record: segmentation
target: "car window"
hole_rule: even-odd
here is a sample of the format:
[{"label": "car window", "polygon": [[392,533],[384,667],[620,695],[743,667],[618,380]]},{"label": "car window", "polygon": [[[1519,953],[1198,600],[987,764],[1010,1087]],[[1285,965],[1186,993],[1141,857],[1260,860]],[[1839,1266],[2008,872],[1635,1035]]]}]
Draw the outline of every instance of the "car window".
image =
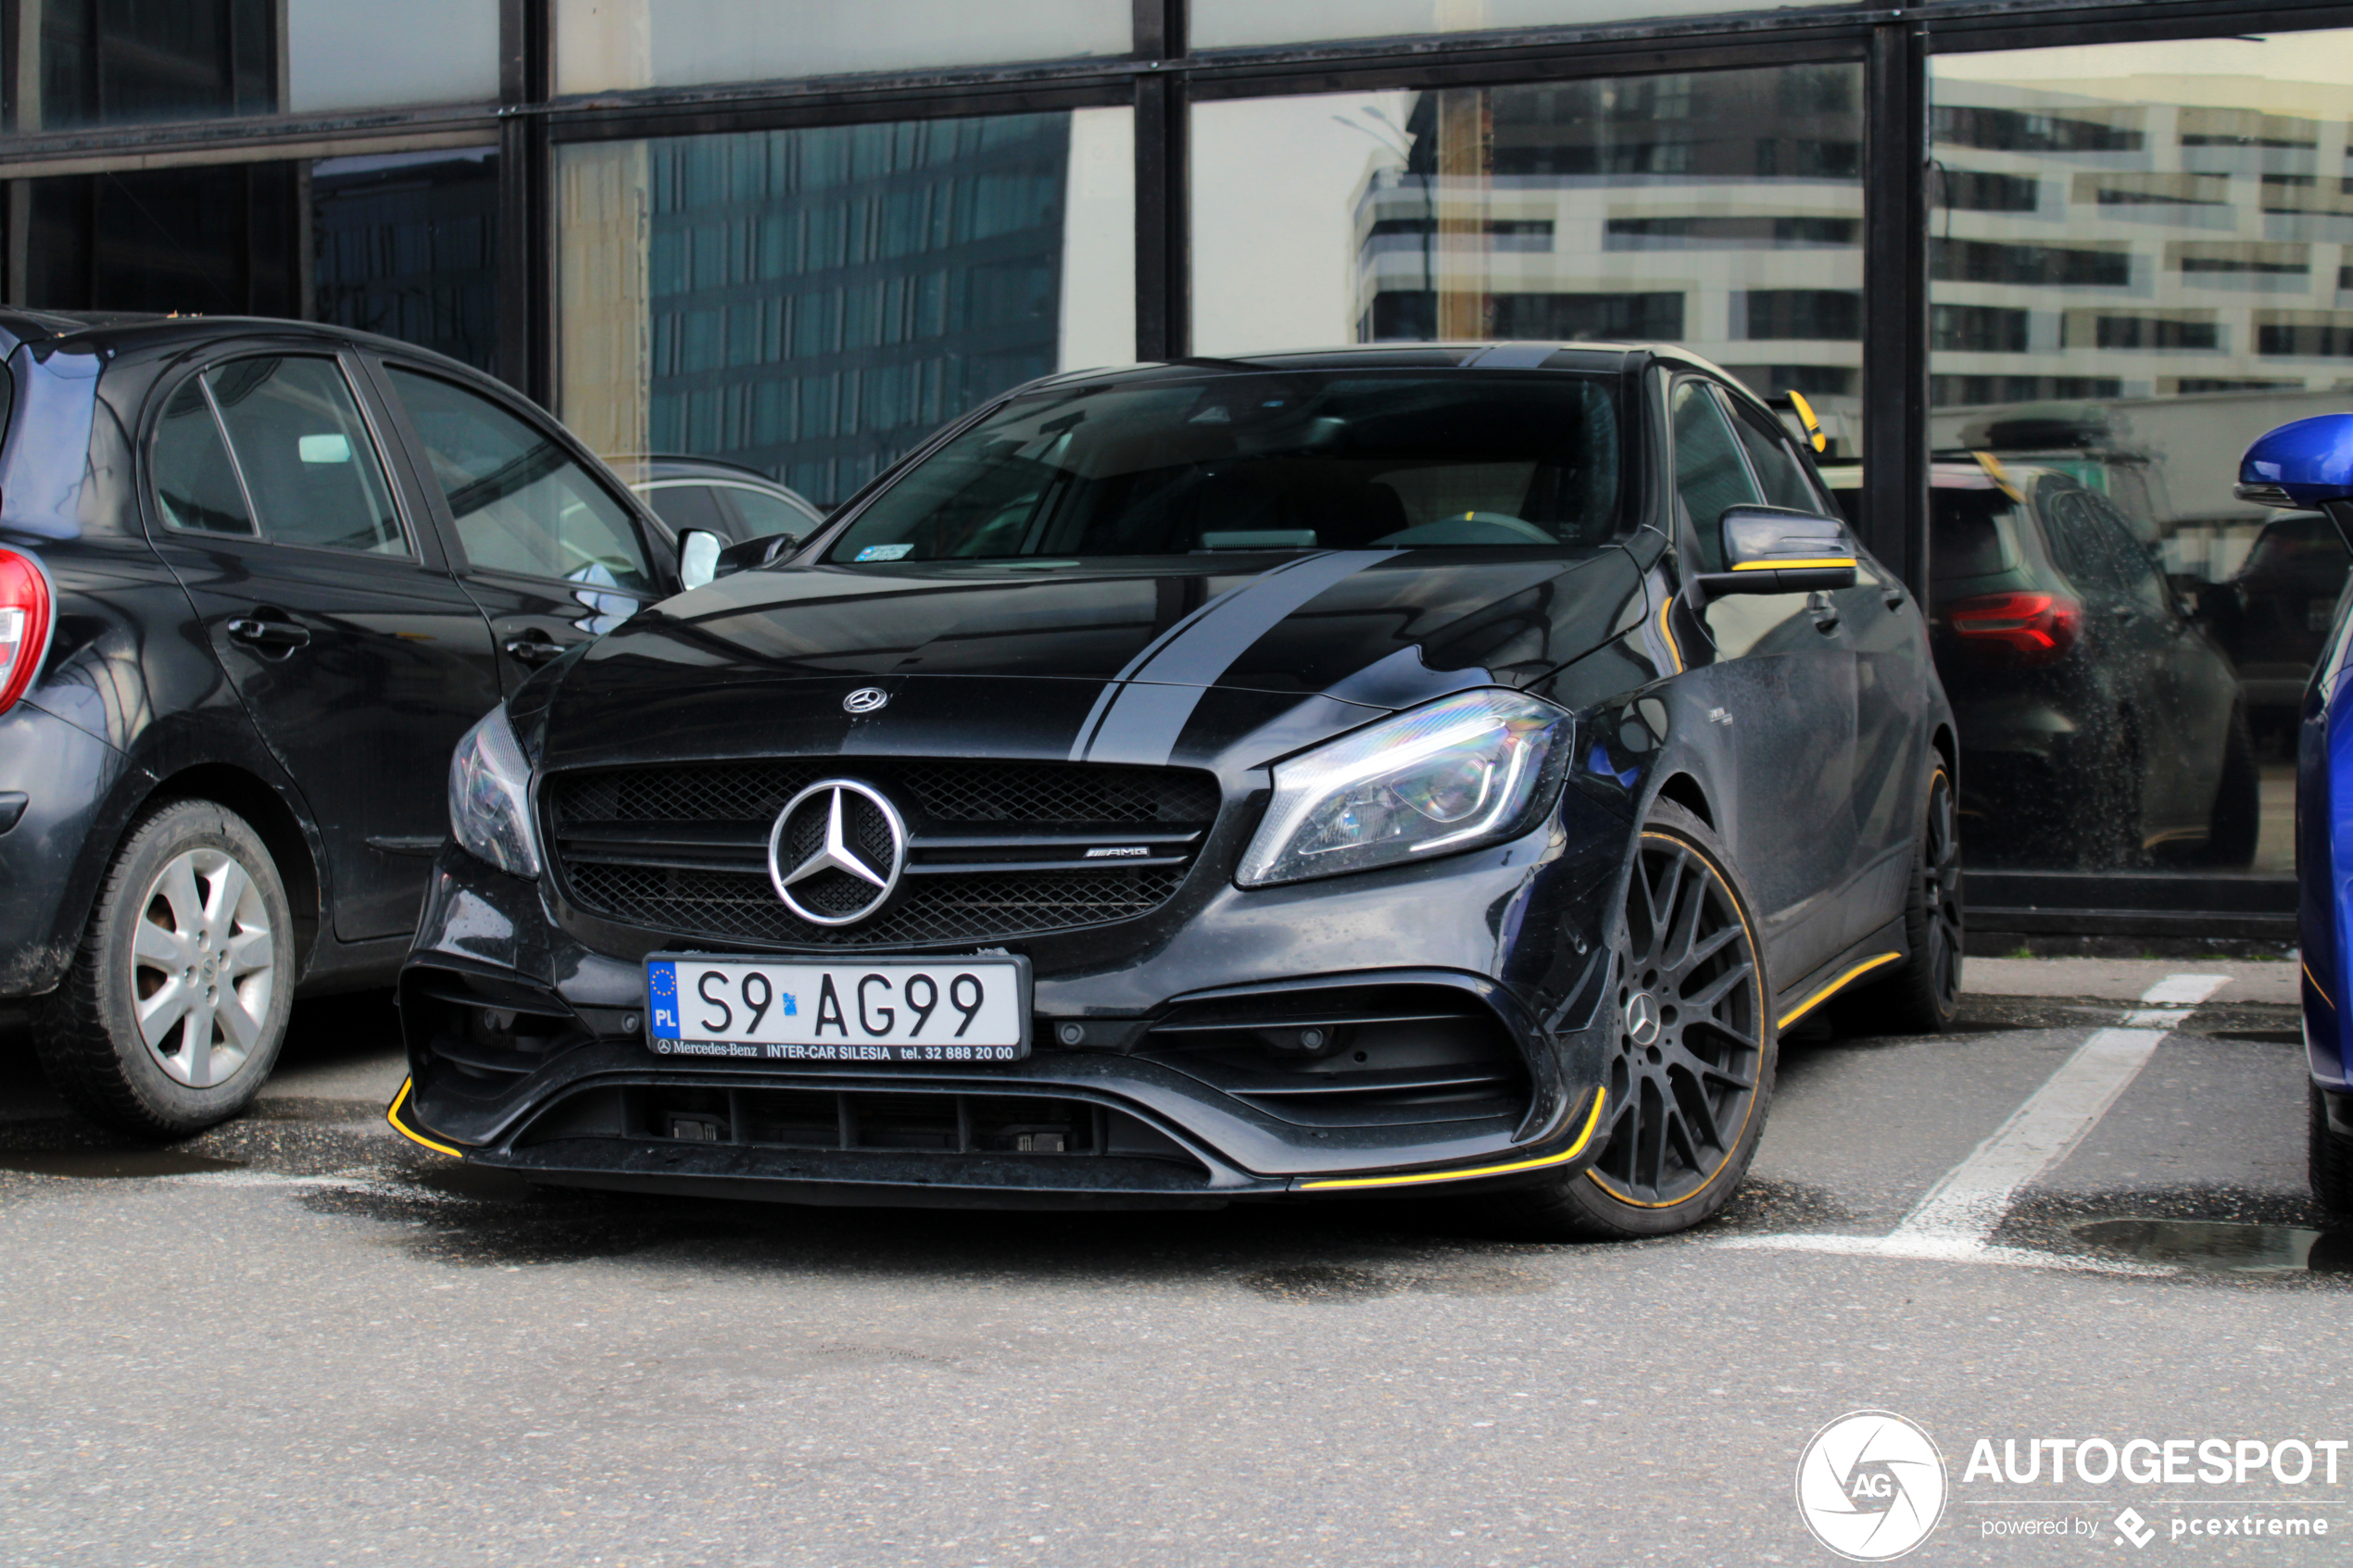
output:
[{"label": "car window", "polygon": [[2125,590],[2154,608],[2171,608],[2171,599],[2155,559],[2127,516],[2110,499],[2093,491],[2081,492],[2081,501],[2111,559],[2113,574]]},{"label": "car window", "polygon": [[1670,412],[1673,432],[1676,490],[1693,525],[1705,571],[1722,571],[1721,546],[1718,524],[1723,512],[1733,506],[1761,504],[1762,497],[1742,458],[1724,413],[1705,383],[1691,379],[1677,383],[1671,395]]},{"label": "car window", "polygon": [[252,537],[256,532],[242,487],[200,380],[191,377],[171,396],[157,425],[152,458],[153,479],[164,522],[176,530]]},{"label": "car window", "polygon": [[741,537],[731,531],[730,520],[723,515],[708,485],[675,483],[656,485],[640,492],[651,509],[674,531],[681,533],[694,528],[715,533],[725,540]]},{"label": "car window", "polygon": [[601,586],[649,592],[655,581],[643,544],[625,509],[550,437],[491,400],[432,376],[392,366],[389,373],[417,430],[457,527],[465,552],[473,567]]},{"label": "car window", "polygon": [[2131,588],[2099,522],[2087,503],[2091,493],[2079,488],[2055,489],[2047,485],[2037,495],[2054,562],[2080,588],[2116,594],[2129,592]]},{"label": "car window", "polygon": [[1931,579],[1940,582],[1994,574],[2014,570],[2020,562],[2015,537],[2016,505],[2006,493],[1995,489],[1969,489],[1939,486],[1931,492],[1930,553]]},{"label": "car window", "polygon": [[835,540],[826,558],[846,565],[1050,556],[1090,557],[1349,548],[1600,546],[1615,537],[1619,523],[1616,387],[1608,379],[1556,372],[1453,374],[1369,369],[1362,371],[1156,372],[1136,383],[1094,382],[1011,396],[901,473]]},{"label": "car window", "polygon": [[823,521],[772,494],[745,485],[714,485],[712,494],[724,508],[732,512],[739,526],[734,537],[749,539],[784,533],[805,537]]},{"label": "car window", "polygon": [[1748,409],[1735,400],[1733,427],[1768,504],[1819,514],[1823,504],[1777,422],[1770,431],[1760,428]]},{"label": "car window", "polygon": [[375,447],[340,367],[330,358],[295,356],[241,358],[203,372],[263,536],[272,542],[389,555],[411,553],[393,508],[390,491]]}]

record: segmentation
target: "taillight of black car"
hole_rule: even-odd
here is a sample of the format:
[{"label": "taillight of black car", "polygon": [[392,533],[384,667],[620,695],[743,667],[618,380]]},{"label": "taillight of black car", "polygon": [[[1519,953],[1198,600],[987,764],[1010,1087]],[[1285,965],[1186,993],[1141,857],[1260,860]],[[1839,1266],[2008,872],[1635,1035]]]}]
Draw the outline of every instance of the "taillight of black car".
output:
[{"label": "taillight of black car", "polygon": [[2045,592],[2014,592],[1976,596],[1953,603],[1944,611],[1945,624],[1964,647],[1986,662],[2010,667],[2038,667],[2057,663],[2080,638],[2083,618],[2082,606],[2072,598]]},{"label": "taillight of black car", "polygon": [[48,583],[41,570],[27,557],[0,548],[0,713],[11,708],[30,685],[47,643],[52,610]]}]

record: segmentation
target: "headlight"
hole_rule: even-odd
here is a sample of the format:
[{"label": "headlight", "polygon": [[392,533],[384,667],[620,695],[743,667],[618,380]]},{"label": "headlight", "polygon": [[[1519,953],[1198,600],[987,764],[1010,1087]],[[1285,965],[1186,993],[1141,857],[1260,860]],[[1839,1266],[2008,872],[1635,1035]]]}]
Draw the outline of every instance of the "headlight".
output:
[{"label": "headlight", "polygon": [[1549,703],[1510,692],[1487,689],[1460,694],[1374,724],[1276,766],[1274,798],[1238,873],[1242,886],[1261,886],[1387,865],[1499,842],[1525,832],[1554,798],[1569,753],[1570,716]]},{"label": "headlight", "polygon": [[462,847],[497,868],[522,877],[537,878],[540,865],[528,807],[530,770],[501,703],[464,735],[453,753],[448,784],[448,800],[452,834]]}]

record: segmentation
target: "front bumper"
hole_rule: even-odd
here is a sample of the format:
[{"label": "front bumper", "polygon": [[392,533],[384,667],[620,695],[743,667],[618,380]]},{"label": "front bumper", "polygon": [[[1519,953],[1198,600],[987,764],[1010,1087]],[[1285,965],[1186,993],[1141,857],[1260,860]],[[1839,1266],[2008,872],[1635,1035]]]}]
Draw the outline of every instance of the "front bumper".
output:
[{"label": "front bumper", "polygon": [[[1254,892],[1220,884],[1195,899],[1174,929],[1142,923],[1135,952],[1103,962],[1107,929],[1001,944],[1030,958],[1035,976],[1032,1055],[1017,1062],[890,1068],[655,1055],[644,1041],[641,956],[592,950],[560,924],[545,891],[445,847],[399,992],[412,1078],[390,1116],[417,1141],[553,1184],[839,1203],[1086,1207],[1202,1207],[1241,1198],[1505,1186],[1572,1173],[1598,1156],[1601,1068],[1613,1029],[1600,1004],[1615,985],[1604,931],[1629,829],[1619,816],[1570,790],[1560,818],[1516,843],[1424,865]],[[1320,1056],[1293,1048],[1311,1023],[1326,1037]]]}]

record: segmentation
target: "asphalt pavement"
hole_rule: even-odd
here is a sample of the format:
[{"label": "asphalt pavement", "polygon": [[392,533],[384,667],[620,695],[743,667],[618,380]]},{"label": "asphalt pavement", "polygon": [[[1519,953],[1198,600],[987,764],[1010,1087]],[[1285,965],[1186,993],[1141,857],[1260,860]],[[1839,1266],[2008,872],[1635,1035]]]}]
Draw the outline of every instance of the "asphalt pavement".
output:
[{"label": "asphalt pavement", "polygon": [[[1176,1214],[1055,1216],[832,1210],[535,1192],[406,1144],[380,1118],[402,1070],[383,997],[305,1004],[281,1074],[252,1116],[170,1150],[125,1148],[68,1117],[31,1068],[20,1026],[0,1048],[0,1562],[42,1564],[1554,1564],[1837,1562],[1802,1517],[1797,1468],[1817,1433],[1839,1497],[1805,1494],[1825,1532],[1871,1552],[1925,1528],[1907,1562],[2345,1562],[2353,1528],[2343,1328],[2353,1246],[2303,1192],[2303,1078],[2291,964],[1974,960],[1962,1029],[1931,1040],[1807,1032],[1785,1044],[1779,1094],[1750,1184],[1716,1224],[1641,1245],[1538,1246],[1496,1236],[1459,1208],[1360,1201]],[[1942,1486],[1894,1449],[1857,1450],[1841,1416],[1893,1411],[1933,1443]]]}]

